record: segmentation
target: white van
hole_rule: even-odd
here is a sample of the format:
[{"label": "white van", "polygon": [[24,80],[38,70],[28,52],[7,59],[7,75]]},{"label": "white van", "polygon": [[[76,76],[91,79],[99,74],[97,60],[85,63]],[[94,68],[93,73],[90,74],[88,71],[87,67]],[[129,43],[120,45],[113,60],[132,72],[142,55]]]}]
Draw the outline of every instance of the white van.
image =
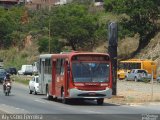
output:
[{"label": "white van", "polygon": [[18,75],[32,75],[33,73],[33,69],[32,65],[22,65],[21,70],[18,71]]}]

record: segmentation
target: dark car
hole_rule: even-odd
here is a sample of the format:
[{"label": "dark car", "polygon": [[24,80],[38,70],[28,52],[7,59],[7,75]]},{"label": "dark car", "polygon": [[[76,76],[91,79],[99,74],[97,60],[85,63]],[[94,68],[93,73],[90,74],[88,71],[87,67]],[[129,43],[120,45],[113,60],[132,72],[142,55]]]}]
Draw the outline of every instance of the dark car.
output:
[{"label": "dark car", "polygon": [[0,71],[0,83],[2,83],[6,75],[6,73],[5,69],[1,68]]},{"label": "dark car", "polygon": [[11,74],[11,75],[15,74],[16,76],[17,72],[16,68],[12,67],[11,67],[7,69],[7,73]]}]

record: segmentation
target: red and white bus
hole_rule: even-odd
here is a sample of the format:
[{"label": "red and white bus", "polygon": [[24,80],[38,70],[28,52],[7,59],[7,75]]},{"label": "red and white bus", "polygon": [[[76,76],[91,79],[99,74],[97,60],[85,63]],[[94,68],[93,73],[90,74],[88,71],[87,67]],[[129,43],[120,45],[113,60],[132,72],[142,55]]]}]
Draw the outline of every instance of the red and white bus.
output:
[{"label": "red and white bus", "polygon": [[41,89],[42,89],[42,93],[46,94],[48,99],[52,99],[52,98],[56,99],[58,98],[62,99],[62,102],[65,103],[70,99],[86,99],[97,100],[97,104],[103,104],[104,98],[111,98],[112,96],[112,72],[111,61],[109,55],[104,53],[100,53],[80,52],[70,52],[72,53],[54,54],[49,54],[41,55],[40,57],[39,64],[40,68],[39,73]]}]

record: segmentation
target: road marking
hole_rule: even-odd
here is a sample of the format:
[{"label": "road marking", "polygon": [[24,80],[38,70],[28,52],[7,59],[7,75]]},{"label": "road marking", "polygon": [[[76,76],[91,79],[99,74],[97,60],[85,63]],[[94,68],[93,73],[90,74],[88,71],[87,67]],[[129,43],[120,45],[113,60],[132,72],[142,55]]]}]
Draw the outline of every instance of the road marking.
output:
[{"label": "road marking", "polygon": [[38,100],[34,100],[34,101],[42,103],[46,103],[42,101],[37,99]]},{"label": "road marking", "polygon": [[101,112],[94,111],[88,110],[84,112],[93,113],[100,114]]}]

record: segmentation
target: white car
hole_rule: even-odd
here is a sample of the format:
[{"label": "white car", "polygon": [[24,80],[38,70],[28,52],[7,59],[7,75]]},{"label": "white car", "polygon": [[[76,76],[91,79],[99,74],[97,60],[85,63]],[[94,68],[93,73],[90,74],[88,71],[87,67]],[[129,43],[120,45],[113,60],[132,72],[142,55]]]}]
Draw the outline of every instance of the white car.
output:
[{"label": "white car", "polygon": [[32,92],[36,95],[38,93],[40,93],[39,78],[39,76],[35,76],[32,78],[33,79],[29,81],[29,93],[32,94]]},{"label": "white car", "polygon": [[33,73],[33,69],[32,65],[22,65],[21,70],[18,70],[18,75],[31,75],[31,77]]}]

